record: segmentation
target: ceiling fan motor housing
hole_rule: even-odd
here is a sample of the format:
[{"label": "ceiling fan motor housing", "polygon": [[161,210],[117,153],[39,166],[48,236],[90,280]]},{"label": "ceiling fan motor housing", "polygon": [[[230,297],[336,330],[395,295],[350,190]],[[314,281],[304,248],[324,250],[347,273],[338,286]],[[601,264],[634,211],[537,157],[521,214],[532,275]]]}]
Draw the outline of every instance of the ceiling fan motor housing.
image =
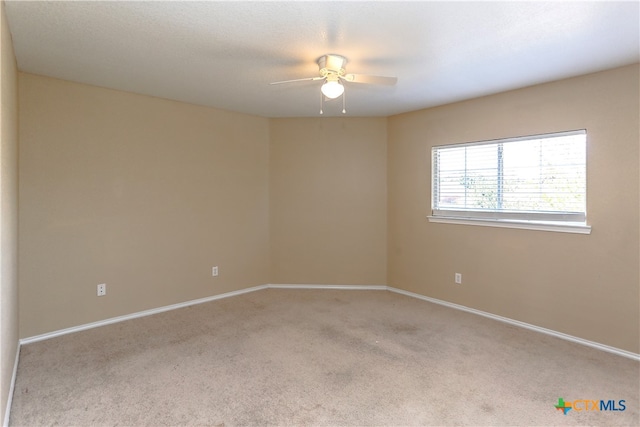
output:
[{"label": "ceiling fan motor housing", "polygon": [[324,78],[330,75],[343,76],[345,75],[346,71],[345,67],[347,62],[346,58],[342,56],[333,54],[328,54],[319,58],[317,62],[320,69],[320,73]]}]

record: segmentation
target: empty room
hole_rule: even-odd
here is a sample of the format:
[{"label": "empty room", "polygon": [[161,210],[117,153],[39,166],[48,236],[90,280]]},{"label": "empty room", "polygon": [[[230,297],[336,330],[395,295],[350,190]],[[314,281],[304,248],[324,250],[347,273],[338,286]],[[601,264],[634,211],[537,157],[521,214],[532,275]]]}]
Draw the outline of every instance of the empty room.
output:
[{"label": "empty room", "polygon": [[389,426],[640,425],[640,1],[468,2],[26,1],[0,0],[0,409],[4,426],[154,426],[158,425]]}]

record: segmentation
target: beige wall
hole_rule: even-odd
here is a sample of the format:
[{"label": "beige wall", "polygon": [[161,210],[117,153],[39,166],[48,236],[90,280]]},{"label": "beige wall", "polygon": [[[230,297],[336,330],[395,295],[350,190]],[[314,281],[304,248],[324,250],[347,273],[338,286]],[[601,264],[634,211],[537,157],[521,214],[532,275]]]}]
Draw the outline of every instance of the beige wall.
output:
[{"label": "beige wall", "polygon": [[[20,223],[19,227],[20,337],[27,337],[72,326],[267,283],[269,276],[268,189],[269,148],[267,119],[20,73],[19,77],[20,123]],[[107,296],[96,298],[96,284],[107,283]],[[217,264],[221,276],[213,279],[210,268]]]},{"label": "beige wall", "polygon": [[386,118],[310,118],[306,119],[272,119],[270,125],[270,214],[272,283],[319,284],[386,284]]},{"label": "beige wall", "polygon": [[[265,119],[20,73],[20,336],[25,337],[106,318],[267,283],[387,284],[639,353],[638,335],[639,235],[638,65],[387,118]],[[429,151],[432,145],[550,132],[586,127],[589,140],[588,216],[594,232],[589,236],[544,232],[428,223],[430,170]],[[96,283],[108,283],[107,297],[95,297]],[[464,274],[463,286],[452,285],[454,271]],[[220,265],[221,275],[217,280],[210,276],[211,265]]]},{"label": "beige wall", "polygon": [[17,67],[4,8],[4,1],[0,1],[0,101],[0,237],[0,397],[0,421],[4,419],[18,342],[18,290],[17,267],[17,206],[18,194],[17,169],[18,123]]},{"label": "beige wall", "polygon": [[[389,118],[388,164],[389,187],[389,285],[635,352],[640,353],[639,282],[639,68],[635,65]],[[593,228],[591,235],[587,235],[430,223],[425,219],[430,211],[430,150],[433,145],[465,142],[577,129],[588,130],[588,222]],[[463,285],[454,285],[454,272],[463,273]]]}]

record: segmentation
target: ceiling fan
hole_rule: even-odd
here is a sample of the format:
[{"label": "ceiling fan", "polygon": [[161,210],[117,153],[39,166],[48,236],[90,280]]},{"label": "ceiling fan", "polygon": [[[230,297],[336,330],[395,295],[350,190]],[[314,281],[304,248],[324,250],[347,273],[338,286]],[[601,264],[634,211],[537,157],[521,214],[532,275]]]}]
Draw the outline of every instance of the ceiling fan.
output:
[{"label": "ceiling fan", "polygon": [[[320,76],[273,82],[269,84],[273,85],[304,81],[315,81],[324,80],[325,82],[321,87],[321,91],[323,95],[330,99],[334,99],[344,94],[344,86],[341,81],[357,83],[384,85],[395,85],[397,81],[396,77],[377,76],[362,74],[347,74],[346,69],[347,59],[341,55],[333,54],[325,54],[317,60]],[[321,95],[321,105],[320,114],[323,114],[322,107],[323,98]],[[343,113],[346,113],[343,96]]]}]

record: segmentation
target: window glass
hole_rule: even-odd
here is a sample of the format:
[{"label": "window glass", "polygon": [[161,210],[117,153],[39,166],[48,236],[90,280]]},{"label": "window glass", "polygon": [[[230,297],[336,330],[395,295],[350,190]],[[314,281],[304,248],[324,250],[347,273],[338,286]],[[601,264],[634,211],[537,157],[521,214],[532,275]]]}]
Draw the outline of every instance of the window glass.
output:
[{"label": "window glass", "polygon": [[559,133],[434,147],[432,151],[432,215],[468,218],[514,219],[518,220],[586,222],[586,130]]}]

